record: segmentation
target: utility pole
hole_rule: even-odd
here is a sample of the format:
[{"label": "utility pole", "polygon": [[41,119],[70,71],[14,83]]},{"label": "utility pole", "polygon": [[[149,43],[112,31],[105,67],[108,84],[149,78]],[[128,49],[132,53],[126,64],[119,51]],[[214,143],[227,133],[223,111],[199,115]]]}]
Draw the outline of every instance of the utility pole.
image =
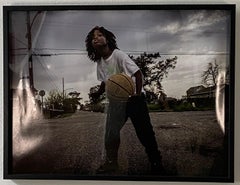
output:
[{"label": "utility pole", "polygon": [[63,102],[64,100],[64,78],[62,78],[63,91]]},{"label": "utility pole", "polygon": [[30,12],[31,11],[27,11],[26,19],[27,25],[27,30],[28,46],[28,54],[29,58],[28,56],[29,71],[29,75],[30,89],[32,93],[35,93],[34,81],[33,76],[33,61],[32,44],[32,27],[34,22],[37,17],[41,12],[42,11],[38,11],[35,15],[31,21]]},{"label": "utility pole", "polygon": [[28,57],[29,55],[28,59],[29,69],[29,74],[30,88],[31,92],[34,92],[35,87],[34,89],[33,73],[32,55],[32,43],[31,28],[30,17],[30,13],[31,12],[27,11],[27,30],[28,46]]},{"label": "utility pole", "polygon": [[39,93],[40,97],[41,95],[41,101],[42,99],[41,104],[41,112],[43,115],[43,96],[45,96],[45,91],[44,90],[40,90]]}]

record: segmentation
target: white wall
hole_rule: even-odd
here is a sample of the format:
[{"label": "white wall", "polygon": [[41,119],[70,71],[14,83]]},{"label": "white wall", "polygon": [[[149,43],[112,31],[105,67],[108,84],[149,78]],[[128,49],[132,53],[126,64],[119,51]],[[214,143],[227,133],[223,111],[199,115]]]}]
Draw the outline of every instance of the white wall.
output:
[{"label": "white wall", "polygon": [[[236,30],[236,64],[235,69],[239,69],[240,69],[240,53],[239,55],[240,47],[240,35],[239,37],[240,29],[240,1],[238,0],[187,0],[133,0],[129,1],[125,0],[76,0],[37,0],[1,0],[0,5],[1,5],[0,14],[1,25],[0,26],[0,39],[1,43],[0,47],[3,48],[2,21],[2,6],[5,5],[65,5],[69,4],[74,5],[79,5],[79,1],[82,4],[88,4],[92,5],[99,4],[148,4],[152,3],[169,4],[183,4],[190,3],[195,4],[200,3],[204,4],[208,3],[212,4],[223,3],[232,3],[236,4],[237,8],[236,25],[237,29]],[[148,184],[152,185],[161,184],[168,184],[175,185],[173,184],[183,185],[187,184],[191,185],[210,184],[210,183],[188,183],[184,182],[180,183],[166,182],[127,182],[113,181],[115,182],[107,181],[61,181],[53,180],[49,181],[45,180],[3,180],[3,102],[3,65],[3,54],[2,48],[0,51],[1,60],[0,58],[0,62],[0,113],[0,124],[1,122],[0,131],[0,178],[1,176],[0,183],[2,185],[66,185],[64,184],[71,185],[122,185],[124,184],[129,185],[144,185]],[[240,85],[238,80],[240,80],[240,73],[236,70],[235,81],[236,86],[235,89],[235,184],[240,184],[240,134],[240,113],[239,115],[240,107]],[[228,184],[226,183],[211,183],[212,185],[219,184]]]}]

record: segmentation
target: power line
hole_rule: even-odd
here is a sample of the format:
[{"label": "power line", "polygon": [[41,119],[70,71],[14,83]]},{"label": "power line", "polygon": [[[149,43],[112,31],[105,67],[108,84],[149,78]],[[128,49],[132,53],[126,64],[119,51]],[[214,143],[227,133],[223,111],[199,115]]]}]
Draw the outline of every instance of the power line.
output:
[{"label": "power line", "polygon": [[[46,71],[47,75],[48,75],[47,80],[49,83],[50,85],[51,83],[51,87],[52,85],[55,89],[59,90],[59,87],[52,81],[54,81],[50,76],[47,70],[43,64],[39,61],[40,66],[42,66],[42,68]],[[38,60],[38,59],[37,58],[37,60]]]},{"label": "power line", "polygon": [[12,51],[19,50],[27,50],[27,48],[15,48],[11,49]]},{"label": "power line", "polygon": [[[106,24],[103,26],[107,27],[111,27],[112,30],[121,31],[141,32],[144,33],[169,33],[169,31],[165,30],[166,31],[162,30],[161,32],[153,30],[151,30],[148,29],[152,27],[145,27],[141,25],[141,27],[139,26],[134,26],[130,25],[126,26],[116,26]],[[83,27],[88,28],[94,26],[91,24],[81,23],[78,25],[70,23],[51,21],[46,21],[48,22],[43,23],[47,26],[57,27],[61,27],[77,29],[82,29]],[[216,30],[210,31],[204,31],[205,34],[217,33],[220,34],[225,34],[227,33],[214,29]],[[193,30],[185,30],[185,32],[198,32],[198,29],[195,30],[197,31]],[[180,33],[174,33],[174,35],[177,35],[182,34],[181,29],[179,29]]]},{"label": "power line", "polygon": [[53,56],[66,55],[85,55],[88,53],[53,53],[49,54],[36,54],[33,56],[44,56],[42,57],[47,56]]},{"label": "power line", "polygon": [[[40,59],[44,62],[40,64],[44,65],[43,67],[45,68],[46,72],[49,72],[48,67],[46,67],[47,65],[45,60],[44,59]],[[57,79],[59,77],[55,74],[54,73],[52,70],[51,75],[48,76],[54,76],[52,77]],[[39,58],[37,56],[37,60],[39,60],[41,62]],[[44,63],[45,64],[43,64],[43,63]]]},{"label": "power line", "polygon": [[49,73],[49,71],[45,65],[45,63],[44,65],[38,57],[37,56],[38,63],[39,61],[40,66],[42,66],[42,68],[46,71],[47,75],[47,79],[50,84],[53,84],[51,85],[55,87],[55,89],[60,90],[58,86],[54,83],[54,81],[51,76],[51,75],[56,78],[58,78],[55,74],[55,76]]},{"label": "power line", "polygon": [[[88,53],[84,50],[76,48],[70,48],[66,49],[62,48],[34,48],[34,50],[51,50],[68,51],[80,51],[78,52],[72,53],[74,52],[68,53],[56,53],[46,54],[46,56],[53,55],[62,55],[67,54],[65,55],[72,54],[78,54],[83,55]],[[229,53],[225,52],[208,53],[201,52],[197,53],[189,53],[185,52],[179,53],[173,53],[163,52],[159,54],[162,55],[229,55]],[[134,50],[131,51],[127,50],[121,50],[129,54],[134,54],[151,53],[156,53],[160,51],[154,51]],[[45,54],[38,54],[39,56]]]},{"label": "power line", "polygon": [[[22,41],[14,36],[12,35],[10,35],[10,36],[20,43],[25,46],[28,46],[27,43],[26,43],[23,41]],[[26,49],[27,49],[27,48],[26,47]]]},{"label": "power line", "polygon": [[35,50],[70,50],[74,51],[77,50],[75,51],[80,51],[87,52],[85,50],[78,48],[32,48]]},{"label": "power line", "polygon": [[[216,53],[160,53],[161,56],[170,56],[168,55],[177,56],[212,56],[216,55],[217,56],[221,55],[225,56],[226,55],[230,55],[229,53],[225,52],[218,52]],[[37,53],[33,54],[33,56],[46,57],[56,56],[67,55],[87,55],[87,52],[74,52],[76,53],[70,52],[64,52],[62,53],[46,53],[48,54],[42,53]],[[157,52],[147,51],[149,52],[143,51],[124,51],[128,54],[139,55],[145,53],[155,53]],[[26,53],[14,53],[10,55],[16,56],[27,55]]]}]

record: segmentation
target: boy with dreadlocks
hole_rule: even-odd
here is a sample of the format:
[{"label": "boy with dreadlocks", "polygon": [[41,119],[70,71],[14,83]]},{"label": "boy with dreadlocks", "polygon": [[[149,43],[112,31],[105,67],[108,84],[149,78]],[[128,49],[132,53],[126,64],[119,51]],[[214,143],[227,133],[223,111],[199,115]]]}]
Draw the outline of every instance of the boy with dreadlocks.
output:
[{"label": "boy with dreadlocks", "polygon": [[129,116],[136,131],[137,136],[144,147],[150,161],[152,172],[159,174],[164,174],[165,172],[163,168],[160,152],[158,148],[153,129],[151,124],[147,106],[142,88],[143,80],[141,71],[135,63],[131,60],[127,54],[118,49],[114,34],[103,27],[96,26],[88,34],[85,41],[88,54],[88,56],[92,61],[97,62],[97,77],[101,84],[99,90],[95,93],[91,94],[93,98],[97,98],[105,92],[105,83],[110,76],[119,73],[124,73],[133,78],[136,84],[136,91],[134,96],[130,97],[127,102],[113,102],[109,99],[109,105],[107,115],[105,138],[105,144],[106,156],[105,163],[98,168],[96,173],[106,173],[113,172],[118,170],[118,151],[120,143],[120,131]]}]

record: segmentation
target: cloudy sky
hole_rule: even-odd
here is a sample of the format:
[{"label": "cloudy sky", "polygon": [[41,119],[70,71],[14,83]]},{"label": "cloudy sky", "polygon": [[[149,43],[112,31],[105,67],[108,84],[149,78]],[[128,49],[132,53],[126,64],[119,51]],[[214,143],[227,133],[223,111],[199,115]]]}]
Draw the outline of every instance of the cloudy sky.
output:
[{"label": "cloudy sky", "polygon": [[[55,89],[62,91],[62,81],[63,77],[65,89],[79,91],[84,100],[88,99],[88,94],[90,87],[99,84],[96,77],[96,63],[91,62],[87,57],[85,49],[85,39],[89,31],[96,25],[103,26],[115,34],[119,48],[129,54],[133,54],[137,55],[143,52],[159,52],[163,59],[178,56],[176,68],[170,71],[168,76],[162,83],[165,93],[170,97],[180,98],[185,95],[188,88],[201,84],[201,74],[206,68],[208,63],[216,60],[220,65],[225,66],[229,61],[230,19],[229,12],[225,11],[211,10],[141,10],[129,11],[125,10],[117,11],[86,11],[80,10],[76,11],[47,11],[37,15],[32,25],[33,45],[33,53],[47,56],[33,56],[34,76],[34,85],[36,89],[48,91]],[[27,72],[27,59],[26,55],[27,50],[26,23],[26,12],[16,12],[12,14],[11,25],[12,42],[14,46],[13,51],[13,63],[10,68],[18,75],[23,77]],[[36,13],[37,12],[31,12],[31,21]]]}]

